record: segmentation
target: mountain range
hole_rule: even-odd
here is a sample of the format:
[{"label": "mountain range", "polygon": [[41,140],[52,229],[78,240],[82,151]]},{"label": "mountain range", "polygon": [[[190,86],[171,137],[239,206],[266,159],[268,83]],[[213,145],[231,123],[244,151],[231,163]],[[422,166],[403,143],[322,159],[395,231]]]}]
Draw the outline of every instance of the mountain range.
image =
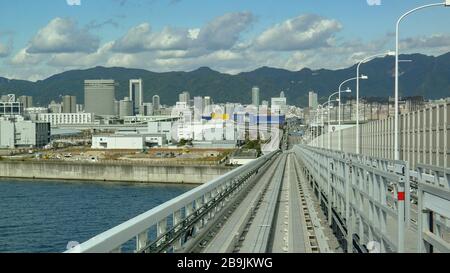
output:
[{"label": "mountain range", "polygon": [[[36,105],[46,105],[52,100],[59,101],[61,95],[76,95],[78,103],[84,103],[84,90],[83,83],[85,79],[114,79],[120,83],[116,96],[118,100],[128,95],[129,79],[142,78],[144,87],[144,100],[150,102],[153,95],[160,95],[162,104],[174,104],[178,99],[178,94],[184,91],[190,91],[191,97],[198,96],[211,96],[215,102],[232,102],[251,103],[251,88],[256,85],[261,89],[261,100],[268,100],[272,97],[278,97],[281,91],[285,92],[289,105],[308,106],[308,92],[312,90],[318,93],[320,101],[325,101],[331,93],[337,91],[338,85],[344,80],[355,76],[356,65],[347,68],[334,70],[324,69],[313,70],[306,68],[296,71],[267,67],[262,67],[250,72],[244,72],[234,75],[221,73],[204,66],[191,72],[173,72],[157,73],[146,70],[115,67],[97,67],[84,70],[73,70],[54,75],[46,79],[34,82],[22,80],[9,79],[0,77],[0,94],[32,95]],[[428,99],[436,99],[450,96],[450,52],[436,57],[417,54],[401,55],[400,59],[409,61],[400,63],[400,96],[423,96]],[[361,72],[370,78],[361,82],[361,97],[386,97],[393,96],[394,90],[394,57],[388,56],[383,58],[377,58],[361,66]],[[352,82],[345,86],[355,90],[355,83]]]}]

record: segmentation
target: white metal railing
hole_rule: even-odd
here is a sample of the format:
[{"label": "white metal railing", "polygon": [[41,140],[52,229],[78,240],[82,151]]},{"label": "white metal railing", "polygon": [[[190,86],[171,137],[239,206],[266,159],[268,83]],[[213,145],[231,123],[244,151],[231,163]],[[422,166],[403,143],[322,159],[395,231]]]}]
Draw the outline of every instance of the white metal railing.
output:
[{"label": "white metal railing", "polygon": [[[168,238],[168,231],[176,232],[183,228],[184,221],[192,220],[194,214],[205,209],[211,202],[224,194],[246,182],[250,176],[260,168],[274,156],[279,152],[274,151],[234,170],[173,199],[115,227],[102,233],[83,243],[65,252],[68,253],[96,253],[121,252],[123,245],[132,240],[136,239],[136,247],[135,252],[140,252],[145,250],[149,244],[156,242],[156,246]],[[222,208],[227,199],[221,199],[220,203],[215,207],[213,211],[209,211],[195,226],[196,227],[186,232],[195,232],[201,229],[210,218],[214,217],[214,213]],[[175,251],[181,247],[184,242],[183,239],[174,238],[173,249]],[[151,228],[156,229],[156,237],[153,241],[149,236]]]},{"label": "white metal railing", "polygon": [[450,253],[450,170],[447,168],[441,168],[428,165],[424,165],[418,164],[419,181],[418,188],[419,205],[418,226],[419,236],[418,240],[419,248],[419,252],[431,252]]},{"label": "white metal railing", "polygon": [[347,252],[352,251],[354,233],[358,235],[360,245],[366,245],[370,242],[379,242],[381,252],[403,252],[406,222],[405,210],[409,210],[409,204],[405,204],[405,200],[409,199],[409,188],[405,189],[405,182],[409,176],[406,162],[383,160],[367,157],[363,157],[336,151],[302,145],[298,145],[293,149],[313,179],[318,184],[319,200],[323,194],[326,199],[328,221],[331,226],[333,222],[332,214],[336,215],[340,220],[335,222],[347,237]]},{"label": "white metal railing", "polygon": [[[450,102],[446,102],[427,107],[420,110],[401,114],[399,117],[399,147],[400,159],[408,162],[411,168],[415,169],[418,164],[427,164],[446,168],[450,168]],[[377,120],[366,123],[359,126],[359,134],[360,142],[359,153],[369,156],[374,156],[389,159],[394,159],[394,117],[390,117],[381,120]],[[346,152],[356,153],[356,126],[323,134],[310,140],[310,145],[315,147],[328,148]],[[324,128],[328,127],[325,121]]]}]

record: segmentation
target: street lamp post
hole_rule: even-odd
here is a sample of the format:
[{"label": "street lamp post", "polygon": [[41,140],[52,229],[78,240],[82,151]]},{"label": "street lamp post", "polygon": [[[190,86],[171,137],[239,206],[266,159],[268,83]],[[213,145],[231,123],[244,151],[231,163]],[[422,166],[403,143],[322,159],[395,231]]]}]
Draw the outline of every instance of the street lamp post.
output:
[{"label": "street lamp post", "polygon": [[[341,97],[341,90],[343,85],[348,82],[359,79],[367,79],[369,78],[365,75],[357,76],[357,77],[351,78],[344,81],[339,85],[339,98],[338,117],[338,121],[339,127],[341,124],[341,106],[342,102]],[[341,150],[341,134],[339,131],[339,136],[338,140],[339,150]],[[340,127],[339,130],[340,132]]]},{"label": "street lamp post", "polygon": [[[337,94],[339,94],[339,98],[340,96],[341,91],[340,90],[336,92],[335,92],[330,95],[328,99],[328,103],[330,103],[331,99],[331,97]],[[329,133],[328,136],[328,149],[331,149],[331,137]],[[348,87],[347,90],[342,91],[346,93],[351,93],[351,91]],[[340,104],[340,98],[335,99],[339,102],[339,106]],[[329,114],[328,120],[330,119],[330,115]]]},{"label": "street lamp post", "polygon": [[[330,121],[330,111],[331,107],[330,103],[333,102],[338,101],[337,98],[336,100],[328,101],[320,105],[322,110],[321,113],[321,125],[323,128],[322,130],[324,130],[324,116],[323,110],[326,109],[327,109],[328,118],[327,119],[327,126],[328,126],[327,130],[328,130],[327,134],[329,137],[330,131],[329,133]],[[322,143],[321,145],[323,149],[324,147],[324,142],[323,131],[322,132]],[[325,109],[325,105],[327,106]],[[329,146],[329,143],[328,144]]]},{"label": "street lamp post", "polygon": [[396,52],[390,51],[389,52],[373,55],[366,58],[359,62],[356,69],[356,154],[360,153],[359,142],[360,142],[359,135],[359,92],[360,68],[361,64],[378,57],[386,56],[394,56]]},{"label": "street lamp post", "polygon": [[405,17],[414,12],[427,8],[437,6],[443,6],[450,7],[450,0],[445,0],[444,2],[424,5],[410,10],[398,18],[396,25],[396,40],[395,63],[395,102],[394,133],[394,159],[399,161],[399,141],[398,137],[399,107],[398,103],[399,97],[399,27],[401,22]]}]

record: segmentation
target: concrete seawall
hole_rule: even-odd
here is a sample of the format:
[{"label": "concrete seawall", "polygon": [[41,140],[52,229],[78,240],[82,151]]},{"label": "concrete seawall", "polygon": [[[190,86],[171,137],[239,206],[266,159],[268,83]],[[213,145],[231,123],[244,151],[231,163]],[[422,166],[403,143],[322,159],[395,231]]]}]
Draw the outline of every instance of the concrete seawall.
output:
[{"label": "concrete seawall", "polygon": [[157,166],[138,164],[134,165],[130,164],[112,164],[90,163],[68,162],[50,162],[28,161],[0,161],[0,178],[50,179],[73,180],[112,181],[122,182],[161,183],[179,183],[200,184],[204,183],[224,174],[232,169],[231,167],[217,166],[193,166],[189,165],[185,166],[181,165],[162,166],[156,165]]}]

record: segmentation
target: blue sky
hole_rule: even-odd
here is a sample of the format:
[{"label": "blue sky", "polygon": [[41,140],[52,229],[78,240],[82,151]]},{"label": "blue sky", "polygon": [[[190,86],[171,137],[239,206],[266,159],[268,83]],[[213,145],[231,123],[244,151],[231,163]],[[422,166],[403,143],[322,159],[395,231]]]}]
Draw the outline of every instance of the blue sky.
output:
[{"label": "blue sky", "polygon": [[[333,69],[348,66],[367,55],[392,49],[394,45],[393,33],[396,19],[404,12],[417,6],[441,1],[397,0],[344,0],[340,1],[320,0],[282,0],[278,1],[260,0],[226,0],[221,1],[203,0],[20,0],[11,1],[6,0],[0,2],[0,76],[33,80],[38,80],[63,71],[78,68],[86,68],[98,65],[145,68],[154,71],[192,70],[204,65],[223,72],[234,73],[251,70],[264,65],[294,70],[298,70],[304,67]],[[402,52],[417,52],[433,55],[439,55],[450,51],[450,8],[436,7],[412,15],[406,19],[401,28]],[[380,2],[380,5],[369,5],[369,2]],[[81,5],[69,5],[68,2],[77,2]]]}]

